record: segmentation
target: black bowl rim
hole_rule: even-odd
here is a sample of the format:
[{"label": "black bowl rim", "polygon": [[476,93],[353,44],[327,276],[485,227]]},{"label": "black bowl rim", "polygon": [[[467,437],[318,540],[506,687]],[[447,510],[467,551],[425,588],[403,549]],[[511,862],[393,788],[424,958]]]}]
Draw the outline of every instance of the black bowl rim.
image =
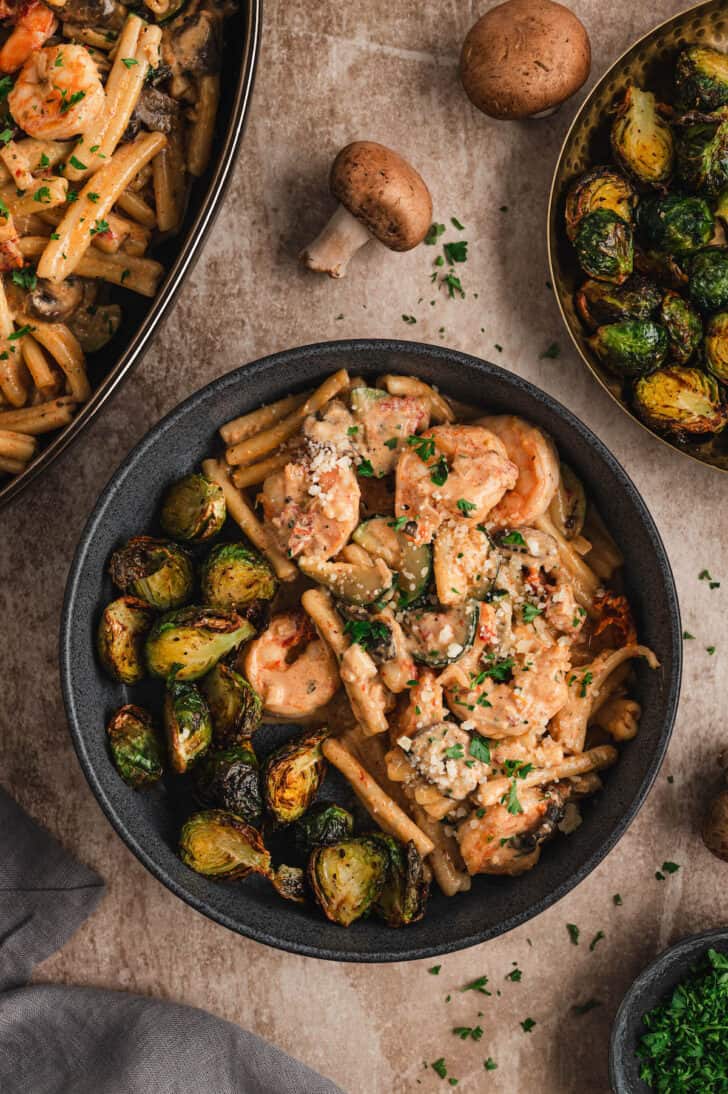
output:
[{"label": "black bowl rim", "polygon": [[[62,692],[74,748],[87,780],[106,817],[130,850],[161,883],[195,910],[239,934],[277,949],[326,960],[371,963],[422,959],[462,950],[506,933],[550,908],[586,878],[615,846],[639,812],[657,776],[669,744],[676,715],[682,676],[682,633],[679,603],[673,574],[662,539],[643,498],[626,471],[599,438],[565,406],[527,380],[491,362],[446,347],[403,340],[377,339],[352,339],[315,343],[277,352],[233,370],[199,389],[169,412],[131,450],[103,488],[81,534],[68,575],[60,622],[59,653]],[[244,926],[225,914],[210,910],[204,901],[189,893],[162,869],[147,852],[124,828],[105,792],[89,758],[80,728],[71,687],[71,623],[87,545],[92,539],[108,495],[113,495],[118,483],[158,434],[174,426],[178,418],[209,392],[236,388],[241,380],[252,385],[257,375],[288,361],[340,352],[355,374],[357,353],[367,358],[383,350],[419,354],[434,360],[489,370],[510,385],[543,403],[594,448],[601,460],[607,464],[633,502],[652,539],[664,579],[671,621],[670,643],[674,654],[674,671],[667,688],[666,713],[661,738],[635,798],[618,823],[591,856],[564,882],[530,907],[505,919],[496,928],[477,931],[451,942],[445,938],[439,945],[413,946],[405,952],[343,952],[277,937],[275,933]]]},{"label": "black bowl rim", "polygon": [[617,1040],[623,1028],[632,1022],[634,1015],[633,1011],[637,994],[643,986],[655,980],[660,980],[666,966],[671,963],[671,959],[679,955],[679,965],[681,973],[687,972],[702,953],[714,942],[725,943],[728,947],[728,926],[710,929],[681,939],[658,954],[638,975],[627,990],[620,1004],[614,1020],[610,1039],[609,1058],[609,1072],[611,1089],[618,1094],[631,1094],[623,1084],[621,1061],[617,1056],[618,1050]]},{"label": "black bowl rim", "polygon": [[206,191],[195,216],[186,231],[183,245],[169,269],[148,313],[108,373],[70,424],[60,431],[27,470],[0,487],[0,509],[11,502],[39,475],[57,459],[80,434],[118,390],[141,360],[162,321],[167,315],[183,283],[199,257],[205,240],[222,206],[224,196],[230,182],[245,129],[260,49],[262,0],[245,0],[246,24],[239,75],[230,120]]}]

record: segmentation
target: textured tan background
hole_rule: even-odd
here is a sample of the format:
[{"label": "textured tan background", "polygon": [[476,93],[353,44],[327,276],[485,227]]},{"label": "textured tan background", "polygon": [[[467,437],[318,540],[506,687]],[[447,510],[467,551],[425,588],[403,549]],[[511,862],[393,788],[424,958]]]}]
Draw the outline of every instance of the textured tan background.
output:
[{"label": "textured tan background", "polygon": [[[459,42],[483,6],[452,0],[416,5],[409,0],[373,0],[354,6],[331,0],[267,0],[262,54],[247,139],[221,216],[171,318],[142,366],[78,445],[0,519],[0,643],[3,685],[0,779],[29,811],[107,880],[108,891],[98,913],[59,954],[38,969],[37,979],[127,988],[196,1004],[249,1027],[337,1080],[351,1094],[446,1089],[424,1062],[444,1056],[461,1089],[546,1094],[607,1091],[606,1058],[610,1019],[629,980],[658,950],[681,935],[725,922],[728,870],[705,852],[695,833],[717,744],[725,740],[727,529],[724,501],[728,480],[660,446],[611,403],[568,348],[547,279],[544,231],[548,183],[575,101],[550,120],[520,125],[493,123],[472,111],[455,78]],[[103,818],[78,768],[67,733],[56,668],[56,634],[65,578],[75,541],[98,492],[125,453],[161,415],[201,385],[245,361],[291,345],[345,336],[399,336],[445,343],[498,361],[555,394],[599,433],[638,482],[663,534],[676,574],[689,641],[681,712],[669,759],[641,815],[605,863],[572,894],[541,917],[498,941],[443,959],[439,978],[426,973],[432,962],[364,967],[329,964],[274,952],[213,925],[168,893],[132,857]],[[371,245],[340,284],[300,271],[295,257],[332,208],[326,189],[326,168],[338,147],[357,136],[378,139],[403,151],[423,170],[434,196],[437,220],[457,216],[467,227],[471,258],[462,271],[468,299],[429,304],[432,248],[396,257]],[[670,2],[577,0],[574,6],[592,35],[595,76],[638,35],[678,9]],[[500,999],[458,994],[446,1005],[446,992],[483,973],[503,990]],[[482,1008],[483,1041],[464,1044],[450,1033],[453,1025],[473,1025]],[[595,996],[605,1005],[580,1019],[569,1014],[570,1004]],[[654,870],[668,857],[683,868],[665,883],[654,881]],[[706,565],[724,586],[712,592],[696,576]],[[580,925],[583,943],[576,949],[567,940],[566,921]],[[555,339],[564,347],[558,361],[538,356]],[[521,984],[502,980],[516,959],[524,972]],[[608,936],[591,954],[587,943],[599,928]],[[539,1023],[529,1035],[518,1024],[528,1015]],[[482,1070],[488,1054],[499,1062],[497,1072]],[[401,313],[417,315],[417,326],[405,326]]]}]

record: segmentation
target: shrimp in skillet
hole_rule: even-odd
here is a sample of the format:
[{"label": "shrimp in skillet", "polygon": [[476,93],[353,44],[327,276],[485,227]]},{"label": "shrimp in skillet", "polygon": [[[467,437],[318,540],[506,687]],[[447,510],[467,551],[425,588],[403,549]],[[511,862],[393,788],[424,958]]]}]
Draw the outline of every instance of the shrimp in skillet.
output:
[{"label": "shrimp in skillet", "polygon": [[0,72],[11,73],[21,68],[32,54],[39,49],[56,30],[57,21],[52,11],[38,0],[29,0],[29,2],[21,3],[15,13],[15,27],[0,49]]},{"label": "shrimp in skillet", "polygon": [[508,414],[478,419],[478,424],[489,430],[499,438],[505,447],[509,459],[516,465],[518,473],[517,480],[488,516],[488,523],[500,528],[515,527],[531,524],[546,511],[559,485],[560,475],[558,456],[552,443],[539,429],[520,418]]},{"label": "shrimp in skillet", "polygon": [[96,64],[84,46],[69,44],[60,44],[35,50],[25,62],[8,97],[10,110],[16,123],[32,137],[47,140],[63,140],[83,133],[94,122],[105,106],[105,94]]}]

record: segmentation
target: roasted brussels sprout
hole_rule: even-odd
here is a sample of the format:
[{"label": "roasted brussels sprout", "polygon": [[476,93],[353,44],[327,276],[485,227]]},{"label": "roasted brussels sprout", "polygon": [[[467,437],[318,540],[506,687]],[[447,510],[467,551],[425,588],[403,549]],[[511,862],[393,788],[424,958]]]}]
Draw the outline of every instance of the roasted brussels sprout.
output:
[{"label": "roasted brussels sprout", "polygon": [[145,647],[148,668],[153,675],[167,679],[170,675],[180,680],[195,680],[205,675],[225,655],[254,634],[254,629],[250,623],[235,613],[222,611],[212,608],[189,607],[179,611],[169,613],[160,618],[149,633]]},{"label": "roasted brussels sprout", "polygon": [[187,552],[177,544],[145,536],[138,536],[131,539],[112,555],[109,566],[110,573],[113,581],[122,592],[134,595],[160,611],[168,611],[181,606],[191,598],[194,581],[192,562]]},{"label": "roasted brussels sprout", "polygon": [[684,364],[688,362],[700,345],[703,335],[702,323],[699,314],[678,294],[668,290],[663,297],[658,318],[667,331],[669,344],[669,357],[672,364]]},{"label": "roasted brussels sprout", "polygon": [[196,762],[209,747],[212,739],[212,722],[209,707],[195,684],[172,680],[168,683],[164,706],[164,721],[171,766],[176,773],[183,774]]},{"label": "roasted brussels sprout", "polygon": [[271,872],[270,856],[263,843],[260,833],[240,817],[229,811],[213,809],[193,814],[182,827],[179,846],[180,856],[185,865],[206,877],[234,880],[243,878],[253,872],[269,877]]},{"label": "roasted brussels sprout", "polygon": [[711,247],[697,253],[690,263],[688,294],[692,302],[702,311],[717,311],[728,307],[728,248]]},{"label": "roasted brussels sprout", "polygon": [[717,122],[700,122],[682,127],[677,147],[678,178],[687,189],[697,192],[704,192],[715,197],[728,185],[728,120]]},{"label": "roasted brussels sprout", "polygon": [[314,804],[305,814],[296,821],[293,827],[293,842],[298,853],[305,857],[317,846],[328,845],[348,839],[353,833],[354,822],[351,814],[341,806],[330,802],[320,802]]},{"label": "roasted brussels sprout", "polygon": [[100,659],[104,667],[111,677],[127,685],[135,684],[144,677],[146,669],[143,654],[144,640],[153,623],[155,616],[154,610],[145,602],[133,596],[125,596],[116,599],[105,608],[100,621],[97,636],[97,646]]},{"label": "roasted brussels sprout", "polygon": [[415,846],[411,841],[404,845],[391,836],[379,834],[375,837],[387,849],[388,861],[384,886],[374,904],[373,911],[391,927],[399,927],[408,925],[419,920],[424,916],[429,890],[429,884],[424,875],[423,861]]},{"label": "roasted brussels sprout", "polygon": [[375,837],[364,836],[343,841],[333,845],[315,848],[311,854],[308,865],[307,877],[316,901],[328,919],[346,927],[369,912],[380,895],[386,879],[389,860],[389,854],[383,843]]},{"label": "roasted brussels sprout", "polygon": [[716,199],[715,204],[715,216],[721,221],[724,232],[728,227],[728,188],[724,188],[720,193]]},{"label": "roasted brussels sprout", "polygon": [[678,57],[675,72],[675,83],[679,108],[685,110],[698,109],[713,111],[728,103],[728,55],[711,47],[695,45],[683,50]]},{"label": "roasted brussels sprout", "polygon": [[305,871],[299,867],[282,864],[271,874],[271,881],[277,893],[285,899],[298,903],[306,903]]},{"label": "roasted brussels sprout", "polygon": [[194,771],[194,794],[200,805],[207,808],[221,808],[237,814],[250,824],[256,826],[260,824],[263,805],[259,778],[258,761],[251,747],[238,745],[231,748],[209,751],[201,758]]},{"label": "roasted brussels sprout", "polygon": [[278,585],[274,572],[264,557],[242,543],[237,542],[218,545],[211,551],[202,568],[201,580],[203,602],[222,609],[239,610],[257,599],[270,600],[275,596]]},{"label": "roasted brussels sprout", "polygon": [[724,429],[728,421],[728,410],[722,400],[719,385],[713,377],[696,368],[675,366],[663,368],[637,381],[634,391],[637,410],[646,423],[661,431],[666,432],[678,438],[709,433],[717,433]]},{"label": "roasted brussels sprout", "polygon": [[262,701],[250,684],[239,672],[227,665],[218,663],[203,679],[200,685],[212,713],[215,743],[219,747],[229,747],[238,743],[244,743],[259,727],[262,715]]},{"label": "roasted brussels sprout", "polygon": [[640,274],[656,281],[661,285],[681,291],[687,286],[688,278],[686,267],[690,257],[689,252],[678,257],[663,252],[647,251],[635,246],[634,261],[635,268]]},{"label": "roasted brussels sprout", "polygon": [[668,350],[668,335],[664,327],[650,320],[627,320],[600,327],[588,341],[593,350],[603,364],[618,375],[628,377],[639,376],[659,366],[665,358]]},{"label": "roasted brussels sprout", "polygon": [[592,169],[575,181],[567,194],[565,212],[566,231],[571,242],[575,240],[579,225],[584,217],[590,213],[602,209],[610,210],[627,223],[631,222],[637,199],[636,193],[630,182],[613,168],[606,166],[599,166]]},{"label": "roasted brussels sprout", "polygon": [[189,541],[204,541],[216,535],[224,525],[226,517],[226,505],[223,490],[218,484],[210,481],[201,474],[190,474],[175,482],[168,490],[164,498],[160,514],[160,522],[165,533],[174,539]]},{"label": "roasted brussels sprout", "polygon": [[602,209],[586,215],[579,224],[575,239],[575,247],[579,263],[584,271],[591,277],[619,284],[626,280],[633,270],[633,239],[631,226],[610,210]]},{"label": "roasted brussels sprout", "polygon": [[150,714],[139,706],[128,704],[118,709],[107,725],[107,732],[113,761],[120,776],[127,784],[136,789],[156,783],[163,773],[163,752]]},{"label": "roasted brussels sprout", "polygon": [[705,357],[705,363],[710,372],[719,380],[724,383],[728,383],[728,311],[717,313],[710,317],[707,325],[704,345]]},{"label": "roasted brussels sprout", "polygon": [[313,801],[324,776],[326,763],[320,746],[330,732],[325,728],[293,738],[269,755],[263,770],[263,789],[266,806],[273,817],[280,823],[285,824],[295,821],[305,813]]},{"label": "roasted brussels sprout", "polygon": [[607,282],[595,280],[587,280],[576,293],[576,306],[586,326],[593,329],[602,324],[627,319],[649,319],[660,305],[662,294],[659,288],[650,280],[638,274],[634,275],[621,285],[613,285]]},{"label": "roasted brussels sprout", "polygon": [[617,111],[611,130],[611,143],[615,157],[624,170],[639,183],[659,188],[667,183],[672,173],[674,160],[674,142],[671,128],[659,111],[654,94],[629,84]]},{"label": "roasted brussels sprout", "polygon": [[637,225],[649,249],[674,253],[696,250],[706,245],[714,234],[714,218],[709,206],[703,198],[670,194],[663,196],[656,196],[642,200],[637,209]]}]

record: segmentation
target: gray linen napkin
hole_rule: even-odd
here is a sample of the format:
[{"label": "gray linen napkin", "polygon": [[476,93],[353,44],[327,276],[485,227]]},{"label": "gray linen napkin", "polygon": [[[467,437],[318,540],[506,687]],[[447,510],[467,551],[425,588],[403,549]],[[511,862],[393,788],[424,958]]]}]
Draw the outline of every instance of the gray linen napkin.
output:
[{"label": "gray linen napkin", "polygon": [[95,873],[72,858],[0,789],[0,1091],[4,1094],[342,1094],[334,1084],[249,1032],[197,1009],[113,991],[57,985],[26,986],[34,966],[60,948],[92,912],[103,894],[103,882]]}]

